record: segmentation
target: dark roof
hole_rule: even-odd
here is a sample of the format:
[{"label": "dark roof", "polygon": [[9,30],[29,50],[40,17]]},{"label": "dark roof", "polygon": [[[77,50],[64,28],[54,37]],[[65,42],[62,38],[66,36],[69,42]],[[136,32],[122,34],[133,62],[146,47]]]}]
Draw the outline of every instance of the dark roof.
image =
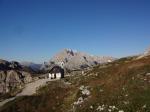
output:
[{"label": "dark roof", "polygon": [[61,73],[65,71],[59,66],[55,66],[48,72],[53,73]]}]

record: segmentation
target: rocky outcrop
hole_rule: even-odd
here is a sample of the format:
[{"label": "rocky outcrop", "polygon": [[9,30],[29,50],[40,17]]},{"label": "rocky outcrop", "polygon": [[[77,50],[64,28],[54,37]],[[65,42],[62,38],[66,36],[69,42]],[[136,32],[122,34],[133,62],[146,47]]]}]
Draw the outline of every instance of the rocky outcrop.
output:
[{"label": "rocky outcrop", "polygon": [[137,56],[137,59],[140,59],[150,55],[150,48],[149,48],[145,50],[145,52]]},{"label": "rocky outcrop", "polygon": [[25,84],[31,82],[32,80],[32,78],[30,74],[26,72],[22,71],[9,70],[7,71],[0,71],[0,93],[4,94],[5,93],[9,93],[9,92],[13,94],[14,94],[24,87]]},{"label": "rocky outcrop", "polygon": [[146,56],[150,55],[150,48],[148,48],[144,53],[143,55],[147,55]]},{"label": "rocky outcrop", "polygon": [[31,82],[32,80],[31,74],[27,72],[22,71],[24,72],[20,73],[22,74],[23,80],[23,81],[25,84]]},{"label": "rocky outcrop", "polygon": [[19,70],[24,71],[34,74],[36,74],[40,72],[40,66],[41,68],[40,64],[28,63],[20,63],[16,61],[11,61],[11,62],[4,60],[0,59],[0,70],[17,70],[21,71]]},{"label": "rocky outcrop", "polygon": [[15,94],[23,88],[25,84],[31,82],[32,80],[31,74],[25,71],[24,70],[20,64],[21,63],[19,63],[15,61],[9,62],[5,60],[1,60],[0,58],[0,94],[10,93],[11,94]]}]

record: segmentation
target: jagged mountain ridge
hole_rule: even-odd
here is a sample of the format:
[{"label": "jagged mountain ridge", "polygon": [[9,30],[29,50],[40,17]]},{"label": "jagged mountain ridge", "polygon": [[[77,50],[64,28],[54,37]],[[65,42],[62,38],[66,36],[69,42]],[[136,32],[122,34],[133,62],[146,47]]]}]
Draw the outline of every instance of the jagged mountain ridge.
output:
[{"label": "jagged mountain ridge", "polygon": [[79,69],[89,67],[102,63],[113,62],[111,61],[115,60],[115,58],[106,56],[95,56],[82,52],[74,50],[68,49],[63,49],[63,50],[59,52],[50,59],[49,64],[50,65],[54,63],[57,64],[61,64],[63,62],[65,68],[73,70],[71,69]]}]

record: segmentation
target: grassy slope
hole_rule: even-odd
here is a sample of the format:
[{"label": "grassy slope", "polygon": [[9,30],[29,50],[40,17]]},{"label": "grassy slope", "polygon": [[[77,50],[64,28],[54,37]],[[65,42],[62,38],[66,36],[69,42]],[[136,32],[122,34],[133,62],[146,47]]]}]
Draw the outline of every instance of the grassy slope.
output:
[{"label": "grassy slope", "polygon": [[[145,74],[150,73],[150,57],[146,57],[138,60],[134,58],[124,58],[111,63],[95,67],[91,70],[87,71],[84,76],[82,75],[74,76],[66,78],[65,81],[71,82],[73,85],[67,85],[62,81],[51,82],[47,87],[43,87],[39,90],[37,95],[25,97],[21,97],[17,99],[13,102],[6,104],[1,110],[1,112],[72,112],[73,110],[76,112],[97,112],[98,106],[104,105],[103,112],[108,112],[110,106],[114,106],[119,108],[112,111],[117,112],[120,110],[124,110],[124,112],[150,112],[150,76]],[[78,88],[82,85],[88,86],[91,94],[81,105],[76,107],[76,109],[72,109],[73,102],[77,100],[81,95],[81,94]]]},{"label": "grassy slope", "polygon": [[[105,111],[107,112],[108,110],[108,106],[116,106],[119,110],[123,110],[129,112],[133,112],[137,111],[144,112],[149,110],[150,112],[150,76],[145,75],[150,72],[150,57],[149,57],[138,60],[135,60],[131,58],[127,59],[121,59],[113,63],[107,65],[95,67],[93,70],[88,73],[90,76],[87,75],[85,84],[86,84],[92,88],[93,88],[92,92],[92,96],[89,100],[87,104],[77,110],[80,112],[88,112],[92,111],[89,109],[90,105],[93,105],[95,109],[92,110],[96,110],[99,104],[100,105],[106,105],[106,107]],[[145,107],[146,104],[146,109]]]}]

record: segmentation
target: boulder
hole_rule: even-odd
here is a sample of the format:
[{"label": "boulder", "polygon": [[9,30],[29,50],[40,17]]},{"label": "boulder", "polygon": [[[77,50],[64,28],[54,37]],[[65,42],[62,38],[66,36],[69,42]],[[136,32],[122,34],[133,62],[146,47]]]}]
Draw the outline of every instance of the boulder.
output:
[{"label": "boulder", "polygon": [[23,81],[25,84],[31,82],[32,80],[31,74],[27,72],[22,71],[24,72],[22,72]]},{"label": "boulder", "polygon": [[11,83],[20,83],[21,81],[19,74],[20,76],[20,74],[13,70],[9,70],[11,71],[7,71],[7,75],[6,80],[7,84],[8,82]]}]

